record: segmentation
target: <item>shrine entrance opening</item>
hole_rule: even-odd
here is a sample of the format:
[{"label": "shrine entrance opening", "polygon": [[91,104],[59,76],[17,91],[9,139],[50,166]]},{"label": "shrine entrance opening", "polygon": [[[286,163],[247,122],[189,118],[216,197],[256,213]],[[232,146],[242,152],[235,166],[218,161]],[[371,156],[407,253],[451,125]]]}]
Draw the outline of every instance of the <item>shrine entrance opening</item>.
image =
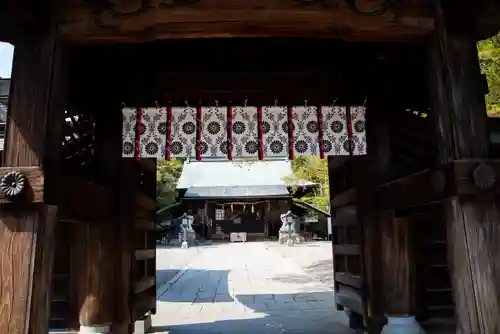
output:
[{"label": "shrine entrance opening", "polygon": [[[123,110],[176,106],[358,106],[366,109],[367,155],[327,156],[331,199],[334,275],[337,307],[348,312],[351,328],[367,327],[370,333],[379,333],[384,324],[417,328],[419,323],[442,334],[444,325],[451,324],[452,332],[494,334],[500,328],[498,296],[491,293],[497,285],[498,270],[490,261],[498,256],[496,218],[498,214],[498,162],[491,160],[487,135],[483,84],[479,75],[475,37],[465,33],[464,22],[482,22],[476,19],[449,21],[454,14],[467,12],[465,2],[453,7],[446,2],[424,20],[428,24],[416,29],[423,40],[402,37],[415,31],[395,29],[393,13],[359,20],[358,30],[348,30],[347,36],[355,37],[357,32],[373,37],[378,43],[344,42],[331,39],[274,38],[186,39],[140,44],[91,45],[62,43],[54,21],[37,34],[17,36],[15,62],[1,174],[0,245],[11,245],[2,254],[0,333],[47,333],[47,318],[55,326],[81,332],[132,334],[134,323],[157,311],[155,198],[156,158],[123,158]],[[86,40],[106,40],[107,26],[93,26],[101,20],[85,19],[66,26],[66,34]],[[418,17],[402,17],[401,24],[414,26]],[[93,18],[94,12],[85,6],[83,16]],[[180,25],[168,26],[173,34]],[[373,18],[378,29],[369,28]],[[287,15],[299,18],[290,8]],[[379,42],[393,38],[401,42]]]},{"label": "shrine entrance opening", "polygon": [[[382,249],[376,247],[379,232],[370,230],[371,225],[361,228],[365,217],[371,215],[374,190],[370,188],[373,183],[380,183],[428,168],[434,163],[435,151],[426,135],[432,128],[429,118],[425,117],[429,102],[426,86],[426,51],[421,45],[400,43],[350,43],[328,40],[294,39],[214,39],[210,40],[174,40],[137,45],[90,46],[76,49],[71,59],[71,99],[74,112],[80,113],[79,118],[88,117],[93,119],[97,130],[99,122],[106,125],[106,135],[119,137],[122,108],[155,108],[159,106],[234,106],[246,104],[250,106],[280,105],[289,106],[308,104],[312,106],[351,105],[367,105],[367,133],[378,153],[389,152],[392,168],[377,173],[378,168],[387,168],[386,163],[371,160],[370,156],[362,157],[338,156],[328,157],[330,168],[330,188],[334,190],[332,206],[337,216],[333,230],[333,237],[336,272],[335,276],[338,307],[350,309],[351,326],[380,328],[383,324],[384,308],[381,304],[381,289],[375,288],[383,259]],[[136,191],[153,199],[154,159],[117,158],[114,150],[113,156],[120,161],[120,169],[131,174],[121,181],[123,187],[135,187]],[[422,319],[432,317],[426,310],[438,309],[437,317],[443,316],[442,310],[453,310],[447,268],[443,274],[445,296],[432,296],[415,312],[410,299],[400,308],[391,312],[418,315]],[[131,205],[129,217],[123,218],[136,228],[143,228],[144,215],[137,215]],[[137,241],[136,260],[152,259],[146,255],[148,247]],[[364,254],[365,243],[372,242],[373,252]],[[151,276],[138,273],[135,285]],[[146,208],[148,203],[142,197],[137,199],[137,204]],[[370,268],[365,267],[364,256],[370,256]],[[382,134],[399,139],[394,141],[378,137]],[[424,277],[419,286],[426,290]],[[409,287],[403,284],[399,289],[404,292]],[[395,298],[390,302],[399,302],[399,297]],[[427,273],[425,265],[421,273]],[[121,196],[128,194],[122,190]]]}]

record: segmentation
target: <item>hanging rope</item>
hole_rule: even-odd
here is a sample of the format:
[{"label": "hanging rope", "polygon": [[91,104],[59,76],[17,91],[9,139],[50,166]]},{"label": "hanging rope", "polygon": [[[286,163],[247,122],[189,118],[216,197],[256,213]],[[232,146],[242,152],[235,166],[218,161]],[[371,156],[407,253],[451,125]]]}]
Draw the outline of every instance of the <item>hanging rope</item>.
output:
[{"label": "hanging rope", "polygon": [[226,202],[222,203],[213,201],[206,201],[206,203],[214,204],[220,206],[224,207],[225,206],[238,205],[242,206],[247,205],[253,205],[265,203],[270,204],[270,202],[269,200],[265,200],[265,201],[246,202]]}]

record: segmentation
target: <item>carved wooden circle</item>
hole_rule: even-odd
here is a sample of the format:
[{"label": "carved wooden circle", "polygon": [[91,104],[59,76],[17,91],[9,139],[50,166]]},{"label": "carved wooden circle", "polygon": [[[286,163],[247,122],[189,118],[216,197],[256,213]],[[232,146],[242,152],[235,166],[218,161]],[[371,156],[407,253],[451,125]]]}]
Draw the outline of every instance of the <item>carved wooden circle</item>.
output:
[{"label": "carved wooden circle", "polygon": [[27,181],[25,175],[20,172],[16,171],[10,171],[1,178],[0,183],[0,189],[1,193],[8,197],[15,197],[21,195],[25,188],[25,185]]},{"label": "carved wooden circle", "polygon": [[472,179],[475,185],[479,188],[484,190],[493,187],[496,182],[497,177],[494,168],[489,165],[485,163],[481,163],[472,170]]}]

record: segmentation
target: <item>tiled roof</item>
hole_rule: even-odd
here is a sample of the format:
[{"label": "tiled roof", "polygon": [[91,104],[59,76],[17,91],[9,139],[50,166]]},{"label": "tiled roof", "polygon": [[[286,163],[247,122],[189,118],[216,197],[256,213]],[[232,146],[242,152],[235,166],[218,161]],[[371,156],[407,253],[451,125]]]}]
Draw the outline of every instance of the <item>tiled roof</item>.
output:
[{"label": "tiled roof", "polygon": [[[282,186],[286,185],[285,178],[292,175],[291,161],[256,161],[249,163],[235,163],[230,161],[218,162],[209,161],[205,162],[195,162],[185,163],[183,169],[181,176],[178,181],[177,189],[187,189],[191,187],[228,187],[243,186],[247,187],[264,186]],[[313,183],[308,181],[302,181],[299,185],[313,185]]]},{"label": "tiled roof", "polygon": [[211,199],[234,198],[264,198],[273,197],[286,198],[291,196],[285,185],[273,185],[271,186],[242,186],[220,187],[222,186],[214,187],[189,187],[184,196],[185,199],[205,199],[209,198]]}]

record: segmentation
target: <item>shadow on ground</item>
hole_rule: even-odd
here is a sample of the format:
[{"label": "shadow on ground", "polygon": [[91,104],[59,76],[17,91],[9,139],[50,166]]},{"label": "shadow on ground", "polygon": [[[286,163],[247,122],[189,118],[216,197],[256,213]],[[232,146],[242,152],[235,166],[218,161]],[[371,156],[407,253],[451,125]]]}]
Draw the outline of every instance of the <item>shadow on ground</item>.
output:
[{"label": "shadow on ground", "polygon": [[[161,294],[157,295],[157,300],[161,302],[192,303],[207,303],[234,302],[234,299],[230,296],[228,288],[228,279],[229,271],[225,270],[212,270],[190,269],[182,275],[182,281],[175,282],[166,290],[158,289],[163,290]],[[174,270],[165,270],[167,273],[156,274],[165,277],[170,276],[174,277],[176,274],[172,275]],[[177,274],[181,270],[176,270]],[[193,285],[198,285],[193,289]]]},{"label": "shadow on ground", "polygon": [[335,310],[331,293],[325,292],[315,293],[283,294],[257,295],[236,295],[236,300],[251,310],[243,313],[227,312],[222,311],[221,318],[227,319],[213,321],[201,318],[197,321],[190,321],[191,323],[154,327],[151,333],[161,333],[168,331],[173,334],[256,334],[280,334],[284,333],[297,334],[351,334],[356,333],[343,325],[347,320],[344,313]]},{"label": "shadow on ground", "polygon": [[[345,314],[336,310],[332,291],[256,294],[240,294],[233,296],[228,289],[228,270],[203,270],[191,269],[183,274],[182,279],[172,286],[164,293],[158,297],[158,302],[179,303],[188,308],[192,308],[201,311],[194,311],[182,320],[180,314],[172,313],[171,325],[154,327],[151,333],[163,333],[169,330],[171,334],[256,334],[306,333],[311,334],[349,334],[354,333],[341,323],[346,323]],[[302,283],[310,282],[311,278],[304,275],[299,277]],[[193,284],[197,285],[197,289],[192,289]],[[277,277],[278,280],[284,280],[284,277]]]},{"label": "shadow on ground", "polygon": [[161,287],[177,275],[180,271],[180,269],[162,269],[156,271],[156,284],[157,288]]}]

